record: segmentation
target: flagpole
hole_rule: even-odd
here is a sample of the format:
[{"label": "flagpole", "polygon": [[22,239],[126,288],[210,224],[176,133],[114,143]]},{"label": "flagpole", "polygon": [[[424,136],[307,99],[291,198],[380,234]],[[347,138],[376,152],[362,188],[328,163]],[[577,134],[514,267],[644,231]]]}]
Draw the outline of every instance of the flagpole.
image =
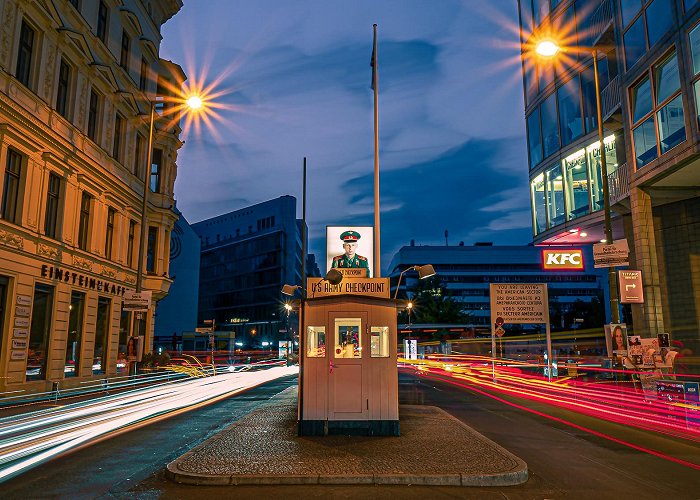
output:
[{"label": "flagpole", "polygon": [[379,196],[380,192],[379,183],[379,149],[378,126],[378,76],[377,53],[377,24],[373,24],[373,48],[371,65],[373,69],[372,74],[372,86],[374,93],[374,277],[381,277],[380,256],[380,217]]}]

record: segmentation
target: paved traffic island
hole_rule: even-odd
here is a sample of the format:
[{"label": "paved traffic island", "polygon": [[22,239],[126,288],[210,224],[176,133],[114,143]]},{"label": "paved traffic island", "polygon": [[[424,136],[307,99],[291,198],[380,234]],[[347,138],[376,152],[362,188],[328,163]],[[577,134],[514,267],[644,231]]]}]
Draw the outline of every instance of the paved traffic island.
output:
[{"label": "paved traffic island", "polygon": [[297,421],[296,388],[290,388],[266,406],[248,415],[168,465],[167,476],[177,483],[197,485],[255,485],[326,484],[395,484],[461,486],[507,486],[525,483],[529,477],[525,462],[437,407],[406,405],[400,407],[400,437],[341,436],[297,437]]}]

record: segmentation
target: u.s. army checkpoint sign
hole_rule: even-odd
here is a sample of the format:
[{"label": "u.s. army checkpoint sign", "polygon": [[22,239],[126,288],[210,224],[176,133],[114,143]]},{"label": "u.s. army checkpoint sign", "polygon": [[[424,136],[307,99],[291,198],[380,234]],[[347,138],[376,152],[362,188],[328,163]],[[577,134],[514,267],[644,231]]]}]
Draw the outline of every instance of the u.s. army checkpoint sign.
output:
[{"label": "u.s. army checkpoint sign", "polygon": [[491,284],[490,285],[490,301],[492,324],[495,318],[503,318],[504,324],[527,324],[548,323],[548,301],[546,284]]}]

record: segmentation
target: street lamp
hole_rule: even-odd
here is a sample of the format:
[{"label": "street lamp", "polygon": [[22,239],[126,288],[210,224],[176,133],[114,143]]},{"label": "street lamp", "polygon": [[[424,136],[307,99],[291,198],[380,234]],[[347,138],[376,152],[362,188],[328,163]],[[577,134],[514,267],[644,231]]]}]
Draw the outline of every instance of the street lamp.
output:
[{"label": "street lamp", "polygon": [[417,271],[419,275],[419,279],[424,279],[435,275],[436,272],[431,264],[427,264],[423,265],[417,265],[411,266],[407,268],[401,272],[397,283],[395,292],[394,299],[397,299],[398,293],[403,275],[408,271],[413,270]]},{"label": "street lamp", "polygon": [[[593,58],[594,79],[597,117],[601,179],[603,195],[604,227],[606,244],[611,245],[613,241],[607,163],[605,151],[599,78],[598,69],[598,51],[595,47],[589,48],[578,48],[590,52]],[[617,277],[615,267],[608,268],[611,315],[612,323],[620,323],[618,302]],[[560,52],[565,51],[557,42],[551,39],[542,39],[535,45],[535,53],[542,58],[551,58]]]},{"label": "street lamp", "polygon": [[[148,220],[147,215],[148,200],[150,188],[149,184],[152,166],[153,140],[157,100],[149,100],[149,130],[146,163],[143,174],[143,179],[144,189],[142,198],[141,217],[141,226],[138,253],[136,285],[136,293],[141,294],[143,287],[143,275],[144,257],[146,253]],[[201,96],[193,95],[183,99],[182,109],[186,110],[197,111],[203,110],[204,104]],[[135,317],[138,323],[134,322],[132,316],[132,324],[134,324],[135,336],[139,337],[141,333],[142,312],[138,311]]]}]

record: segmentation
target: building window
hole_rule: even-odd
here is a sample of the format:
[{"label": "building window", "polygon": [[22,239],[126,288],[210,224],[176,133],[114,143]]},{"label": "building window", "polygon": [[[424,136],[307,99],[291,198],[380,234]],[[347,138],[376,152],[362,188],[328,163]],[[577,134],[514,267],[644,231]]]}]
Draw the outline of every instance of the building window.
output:
[{"label": "building window", "polygon": [[552,93],[541,105],[541,124],[544,156],[545,158],[557,151],[560,147],[559,133],[558,129],[557,112],[557,105],[556,94]]},{"label": "building window", "polygon": [[152,192],[160,192],[161,186],[161,178],[163,155],[163,151],[160,149],[153,149],[151,165],[150,178],[150,188]]},{"label": "building window", "polygon": [[31,71],[32,61],[35,39],[35,32],[24,19],[22,22],[20,33],[19,48],[16,69],[16,78],[25,86],[30,87]]},{"label": "building window", "polygon": [[694,27],[689,33],[690,48],[692,56],[692,71],[694,80],[693,84],[695,97],[696,109],[696,118],[700,124],[700,24]]},{"label": "building window", "polygon": [[58,220],[58,212],[60,200],[61,178],[57,175],[53,173],[50,173],[48,183],[44,230],[44,234],[51,238],[56,239]]},{"label": "building window", "polygon": [[148,63],[145,57],[142,57],[139,81],[139,89],[144,92],[146,91],[148,75]]},{"label": "building window", "polygon": [[111,259],[112,257],[113,238],[114,232],[115,210],[111,206],[108,210],[107,222],[106,224],[105,243],[104,254],[106,259]]},{"label": "building window", "polygon": [[89,105],[88,115],[87,134],[89,138],[95,142],[97,142],[96,137],[97,137],[98,127],[97,128],[99,114],[100,104],[101,100],[99,94],[92,89],[90,94],[90,98]]},{"label": "building window", "polygon": [[143,176],[141,174],[143,168],[145,164],[145,141],[144,137],[140,134],[136,132],[135,146],[135,150],[133,170],[134,175],[138,177],[136,178],[142,179]]},{"label": "building window", "polygon": [[20,207],[20,191],[21,171],[23,159],[22,155],[13,149],[8,148],[7,155],[7,160],[4,181],[1,217],[6,220],[15,224],[20,224],[20,218],[21,214]]},{"label": "building window", "polygon": [[148,229],[147,244],[147,254],[146,271],[149,273],[155,273],[157,254],[157,246],[158,228],[154,226],[150,226]]},{"label": "building window", "polygon": [[84,316],[85,294],[73,291],[71,294],[71,298],[67,340],[66,349],[64,375],[66,377],[80,376],[80,360],[82,333]]},{"label": "building window", "polygon": [[625,59],[625,63],[628,70],[645,54],[648,49],[656,44],[672,27],[674,23],[672,0],[620,0],[620,8],[623,24],[628,29],[623,35]]},{"label": "building window", "polygon": [[69,3],[74,6],[73,7],[79,11],[80,11],[80,0],[69,0]]},{"label": "building window", "polygon": [[87,193],[83,192],[81,200],[81,206],[79,223],[78,246],[81,250],[88,251],[88,242],[91,213],[91,205],[92,197]]},{"label": "building window", "polygon": [[326,349],[325,326],[307,326],[307,357],[326,357]]},{"label": "building window", "polygon": [[675,52],[658,64],[652,67],[649,74],[631,89],[631,113],[633,125],[633,140],[637,170],[684,141],[686,137],[678,63]]},{"label": "building window", "polygon": [[370,330],[370,355],[373,359],[377,357],[384,358],[389,358],[389,353],[390,340],[389,333],[389,327],[385,326],[379,327],[372,326]]},{"label": "building window", "polygon": [[129,224],[128,234],[127,255],[127,260],[126,265],[133,268],[134,243],[135,239],[135,234],[136,222],[130,219]]},{"label": "building window", "polygon": [[578,76],[576,76],[566,83],[559,87],[557,91],[558,101],[558,108],[560,128],[560,134],[562,146],[567,145],[582,136],[584,131],[581,104],[581,95]]},{"label": "building window", "polygon": [[69,93],[70,88],[71,68],[69,64],[62,58],[59,71],[57,92],[56,107],[57,112],[66,118],[68,118]]},{"label": "building window", "polygon": [[106,3],[104,1],[100,1],[98,11],[97,25],[97,29],[96,34],[99,39],[106,43],[107,39],[108,10]]},{"label": "building window", "polygon": [[53,287],[42,284],[36,284],[34,292],[29,339],[26,374],[26,380],[42,380],[46,379],[46,374],[47,362],[52,321],[53,299],[54,292]]},{"label": "building window", "polygon": [[124,131],[124,119],[118,112],[115,116],[114,134],[113,143],[113,156],[116,161],[121,162],[121,149],[122,138]]},{"label": "building window", "polygon": [[539,106],[527,117],[527,129],[529,152],[529,156],[530,168],[532,169],[542,161],[542,150]]},{"label": "building window", "polygon": [[128,71],[129,69],[129,60],[131,39],[130,38],[125,30],[123,30],[122,35],[121,45],[120,62],[121,67]]}]

